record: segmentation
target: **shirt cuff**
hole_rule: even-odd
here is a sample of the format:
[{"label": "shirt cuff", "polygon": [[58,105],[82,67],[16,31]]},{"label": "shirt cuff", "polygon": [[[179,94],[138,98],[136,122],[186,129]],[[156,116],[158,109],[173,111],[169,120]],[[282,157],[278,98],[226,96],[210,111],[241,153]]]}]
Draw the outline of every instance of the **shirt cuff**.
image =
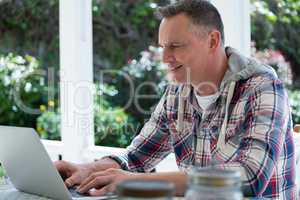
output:
[{"label": "shirt cuff", "polygon": [[106,156],[102,158],[108,158],[115,161],[116,162],[120,165],[121,169],[128,171],[129,169],[127,163],[126,161],[125,163],[125,161],[121,159],[117,156],[109,155],[111,156]]}]

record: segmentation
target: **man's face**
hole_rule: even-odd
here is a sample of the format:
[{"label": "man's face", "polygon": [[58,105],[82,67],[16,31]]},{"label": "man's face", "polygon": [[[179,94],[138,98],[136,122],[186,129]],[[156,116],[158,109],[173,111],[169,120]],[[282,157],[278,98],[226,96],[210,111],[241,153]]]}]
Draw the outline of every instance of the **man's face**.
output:
[{"label": "man's face", "polygon": [[208,62],[210,58],[208,37],[204,36],[203,32],[200,27],[193,25],[189,18],[184,14],[179,14],[169,18],[164,18],[160,24],[159,33],[159,44],[163,49],[163,62],[168,65],[168,74],[172,80],[182,83],[191,83],[195,85],[202,83],[207,80],[207,76],[209,73],[209,66]]}]

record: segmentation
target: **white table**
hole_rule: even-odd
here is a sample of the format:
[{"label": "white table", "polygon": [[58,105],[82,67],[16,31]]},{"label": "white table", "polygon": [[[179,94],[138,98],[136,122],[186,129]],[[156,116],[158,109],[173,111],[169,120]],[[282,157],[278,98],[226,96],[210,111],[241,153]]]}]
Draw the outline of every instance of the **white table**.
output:
[{"label": "white table", "polygon": [[[3,184],[0,179],[0,200],[53,200],[48,198],[47,198],[29,194],[28,193],[24,193],[17,190],[12,186],[7,184]],[[244,198],[244,200],[261,200],[264,198]],[[92,198],[87,197],[85,198],[79,198],[82,199],[87,200],[91,199],[95,200],[95,197],[90,197]],[[173,200],[182,200],[185,198],[179,197],[174,197]]]},{"label": "white table", "polygon": [[[51,199],[44,197],[39,196],[21,192],[16,189],[11,185],[10,185],[3,183],[4,182],[0,180],[0,200],[51,200]],[[81,198],[75,198],[73,199],[88,200],[93,200],[100,199],[102,198],[92,197],[85,197]]]},{"label": "white table", "polygon": [[[53,200],[48,198],[38,196],[25,193],[19,191],[14,188],[13,187],[13,186],[1,183],[1,179],[0,182],[0,200]],[[87,200],[91,199],[95,200],[95,197],[90,197],[92,198],[87,197],[85,198],[79,198],[82,199]],[[173,199],[176,200],[181,200],[184,198],[181,198],[177,197]]]},{"label": "white table", "polygon": [[46,198],[38,196],[25,193],[19,191],[14,188],[10,185],[5,184],[1,183],[3,184],[0,183],[0,200],[49,200],[49,198]]}]

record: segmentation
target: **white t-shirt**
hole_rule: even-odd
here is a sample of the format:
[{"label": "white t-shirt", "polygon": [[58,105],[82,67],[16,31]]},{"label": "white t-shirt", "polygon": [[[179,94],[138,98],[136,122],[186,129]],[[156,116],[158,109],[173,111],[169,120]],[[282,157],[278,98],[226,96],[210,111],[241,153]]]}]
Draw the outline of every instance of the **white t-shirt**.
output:
[{"label": "white t-shirt", "polygon": [[214,93],[216,94],[205,96],[201,96],[197,94],[195,94],[198,104],[203,110],[205,110],[212,104],[216,101],[219,95],[218,93]]}]

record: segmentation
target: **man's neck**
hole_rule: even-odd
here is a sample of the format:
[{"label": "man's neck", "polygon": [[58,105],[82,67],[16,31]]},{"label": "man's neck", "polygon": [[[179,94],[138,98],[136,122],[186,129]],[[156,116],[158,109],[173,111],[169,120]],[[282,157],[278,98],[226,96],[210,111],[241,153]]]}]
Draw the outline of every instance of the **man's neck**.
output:
[{"label": "man's neck", "polygon": [[[228,68],[228,59],[224,48],[215,56],[215,59],[212,59],[212,63],[208,64],[211,66],[212,72],[207,78],[206,80],[202,80],[194,83],[192,83],[193,87],[196,88],[197,93],[201,96],[206,96],[214,94],[218,91],[222,81]],[[196,87],[200,85],[202,86],[200,87]]]}]

